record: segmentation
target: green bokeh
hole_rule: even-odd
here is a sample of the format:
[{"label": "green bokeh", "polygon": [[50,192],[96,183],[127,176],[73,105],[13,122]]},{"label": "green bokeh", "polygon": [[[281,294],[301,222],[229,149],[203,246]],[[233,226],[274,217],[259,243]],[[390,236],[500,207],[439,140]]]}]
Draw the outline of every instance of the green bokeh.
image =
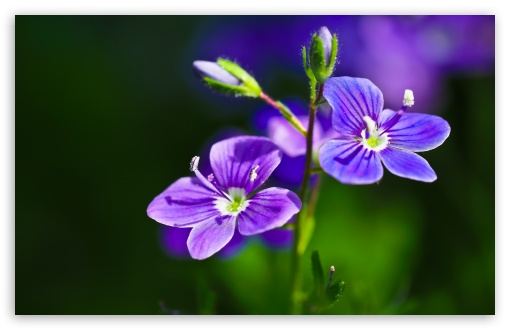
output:
[{"label": "green bokeh", "polygon": [[[16,190],[15,194],[16,314],[161,314],[161,304],[180,313],[275,314],[286,313],[290,264],[288,251],[270,251],[257,241],[251,241],[237,257],[227,260],[213,258],[203,261],[175,260],[162,253],[158,237],[160,225],[147,217],[145,210],[152,198],[179,177],[188,175],[187,165],[209,137],[221,127],[232,126],[248,129],[250,111],[261,104],[256,100],[231,100],[243,110],[232,114],[215,110],[209,99],[197,97],[205,92],[200,84],[187,82],[185,75],[191,75],[191,36],[207,22],[207,17],[158,17],[16,16],[16,110],[15,114]],[[346,186],[327,178],[318,203],[315,233],[303,263],[306,288],[312,285],[309,256],[318,249],[324,266],[336,265],[336,276],[347,284],[338,304],[327,313],[356,314],[494,314],[495,227],[494,76],[449,76],[445,93],[450,101],[439,112],[450,124],[453,132],[443,146],[424,155],[438,174],[438,180],[430,185],[385,174],[380,184],[368,186]],[[275,70],[271,87],[274,95],[307,95],[306,79]]]}]

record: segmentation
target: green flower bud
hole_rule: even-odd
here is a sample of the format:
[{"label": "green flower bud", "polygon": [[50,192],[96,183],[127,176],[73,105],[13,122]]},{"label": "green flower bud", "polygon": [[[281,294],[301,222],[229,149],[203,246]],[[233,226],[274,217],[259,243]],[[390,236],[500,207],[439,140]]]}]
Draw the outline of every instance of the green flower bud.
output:
[{"label": "green flower bud", "polygon": [[207,85],[213,89],[223,93],[237,96],[258,97],[260,96],[261,90],[256,80],[237,64],[224,58],[219,58],[216,62],[200,61],[193,62],[193,70]]},{"label": "green flower bud", "polygon": [[[332,74],[335,66],[338,47],[338,42],[336,34],[332,35],[331,34],[327,27],[321,27],[318,33],[313,34],[309,52],[309,65],[305,69],[309,77],[313,76],[317,82],[323,84]],[[303,55],[304,65],[306,66],[306,54],[304,51]]]}]

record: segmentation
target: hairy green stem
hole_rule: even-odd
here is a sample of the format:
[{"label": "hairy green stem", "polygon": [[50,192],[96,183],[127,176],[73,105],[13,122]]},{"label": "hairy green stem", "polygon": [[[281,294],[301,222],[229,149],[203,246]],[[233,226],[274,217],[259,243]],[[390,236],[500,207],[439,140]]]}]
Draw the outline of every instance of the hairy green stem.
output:
[{"label": "hairy green stem", "polygon": [[[313,215],[318,191],[312,194],[309,202],[308,195],[309,183],[312,172],[313,140],[313,132],[317,105],[321,99],[324,85],[320,84],[318,93],[316,93],[315,83],[311,82],[311,93],[308,128],[306,136],[306,156],[304,173],[303,178],[299,192],[299,196],[303,204],[301,211],[298,215],[294,227],[294,237],[292,253],[291,268],[292,285],[291,298],[292,314],[300,314],[302,311],[302,294],[301,258],[305,248],[302,241],[310,237],[311,233],[306,233],[302,232],[305,222],[310,220]],[[318,190],[317,186],[314,190]]]},{"label": "hairy green stem", "polygon": [[290,124],[300,132],[303,136],[307,137],[307,132],[301,123],[298,119],[287,106],[285,106],[282,102],[273,100],[270,96],[261,91],[260,94],[260,98],[267,102],[269,104],[277,109],[287,120]]}]

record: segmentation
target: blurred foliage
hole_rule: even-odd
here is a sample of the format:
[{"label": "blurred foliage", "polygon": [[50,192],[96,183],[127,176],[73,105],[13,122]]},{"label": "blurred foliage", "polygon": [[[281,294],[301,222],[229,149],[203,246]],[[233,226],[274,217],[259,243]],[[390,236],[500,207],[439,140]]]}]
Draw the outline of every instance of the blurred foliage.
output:
[{"label": "blurred foliage", "polygon": [[[16,16],[15,127],[15,213],[15,302],[16,314],[282,314],[288,310],[289,251],[271,251],[253,239],[236,257],[226,260],[212,258],[204,261],[174,260],[162,252],[158,238],[159,224],[147,217],[145,211],[151,199],[178,178],[189,175],[187,169],[190,159],[219,127],[232,126],[249,129],[249,112],[262,104],[257,100],[229,99],[213,95],[191,76],[191,62],[201,56],[192,49],[195,34],[221,19],[205,17],[116,16]],[[380,184],[368,186],[346,186],[326,177],[318,204],[314,235],[303,258],[303,268],[311,270],[310,258],[313,250],[319,250],[323,266],[336,266],[335,278],[345,280],[345,290],[327,314],[494,314],[495,290],[495,152],[495,85],[494,74],[448,76],[445,107],[435,111],[451,123],[452,133],[443,146],[424,155],[438,174],[438,180],[430,185],[385,174]],[[307,95],[306,76],[300,71],[301,59],[296,48],[296,71],[272,70],[267,88],[276,97],[287,95]],[[305,273],[305,288],[313,289],[312,271]],[[235,113],[221,108],[236,108]]]}]

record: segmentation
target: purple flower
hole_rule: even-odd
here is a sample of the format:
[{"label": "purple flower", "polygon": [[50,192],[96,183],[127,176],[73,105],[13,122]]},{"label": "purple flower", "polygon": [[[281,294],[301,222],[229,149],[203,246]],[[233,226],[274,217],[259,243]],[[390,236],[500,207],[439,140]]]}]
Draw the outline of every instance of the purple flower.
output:
[{"label": "purple flower", "polygon": [[191,256],[195,259],[205,259],[222,249],[234,236],[236,225],[241,235],[255,235],[282,226],[301,209],[301,202],[295,193],[283,188],[269,188],[255,192],[268,178],[281,161],[282,153],[276,145],[268,138],[249,136],[240,136],[221,141],[213,145],[210,152],[210,158],[212,173],[205,178],[198,169],[199,156],[193,157],[190,167],[197,177],[187,177],[179,179],[151,202],[147,210],[149,217],[165,225],[184,228],[191,227],[192,229],[187,240],[187,245]]},{"label": "purple flower", "polygon": [[398,176],[421,181],[432,182],[437,178],[435,173],[426,160],[413,152],[429,151],[442,144],[450,133],[450,125],[440,117],[426,114],[406,113],[406,109],[414,104],[414,97],[412,91],[406,90],[404,97],[404,106],[397,112],[387,109],[383,110],[383,96],[379,88],[367,79],[347,77],[330,78],[326,83],[324,89],[324,96],[333,109],[332,123],[334,128],[341,136],[324,144],[319,152],[319,161],[323,170],[344,184],[369,184],[380,180],[383,175],[383,167],[381,161],[389,171]]}]

